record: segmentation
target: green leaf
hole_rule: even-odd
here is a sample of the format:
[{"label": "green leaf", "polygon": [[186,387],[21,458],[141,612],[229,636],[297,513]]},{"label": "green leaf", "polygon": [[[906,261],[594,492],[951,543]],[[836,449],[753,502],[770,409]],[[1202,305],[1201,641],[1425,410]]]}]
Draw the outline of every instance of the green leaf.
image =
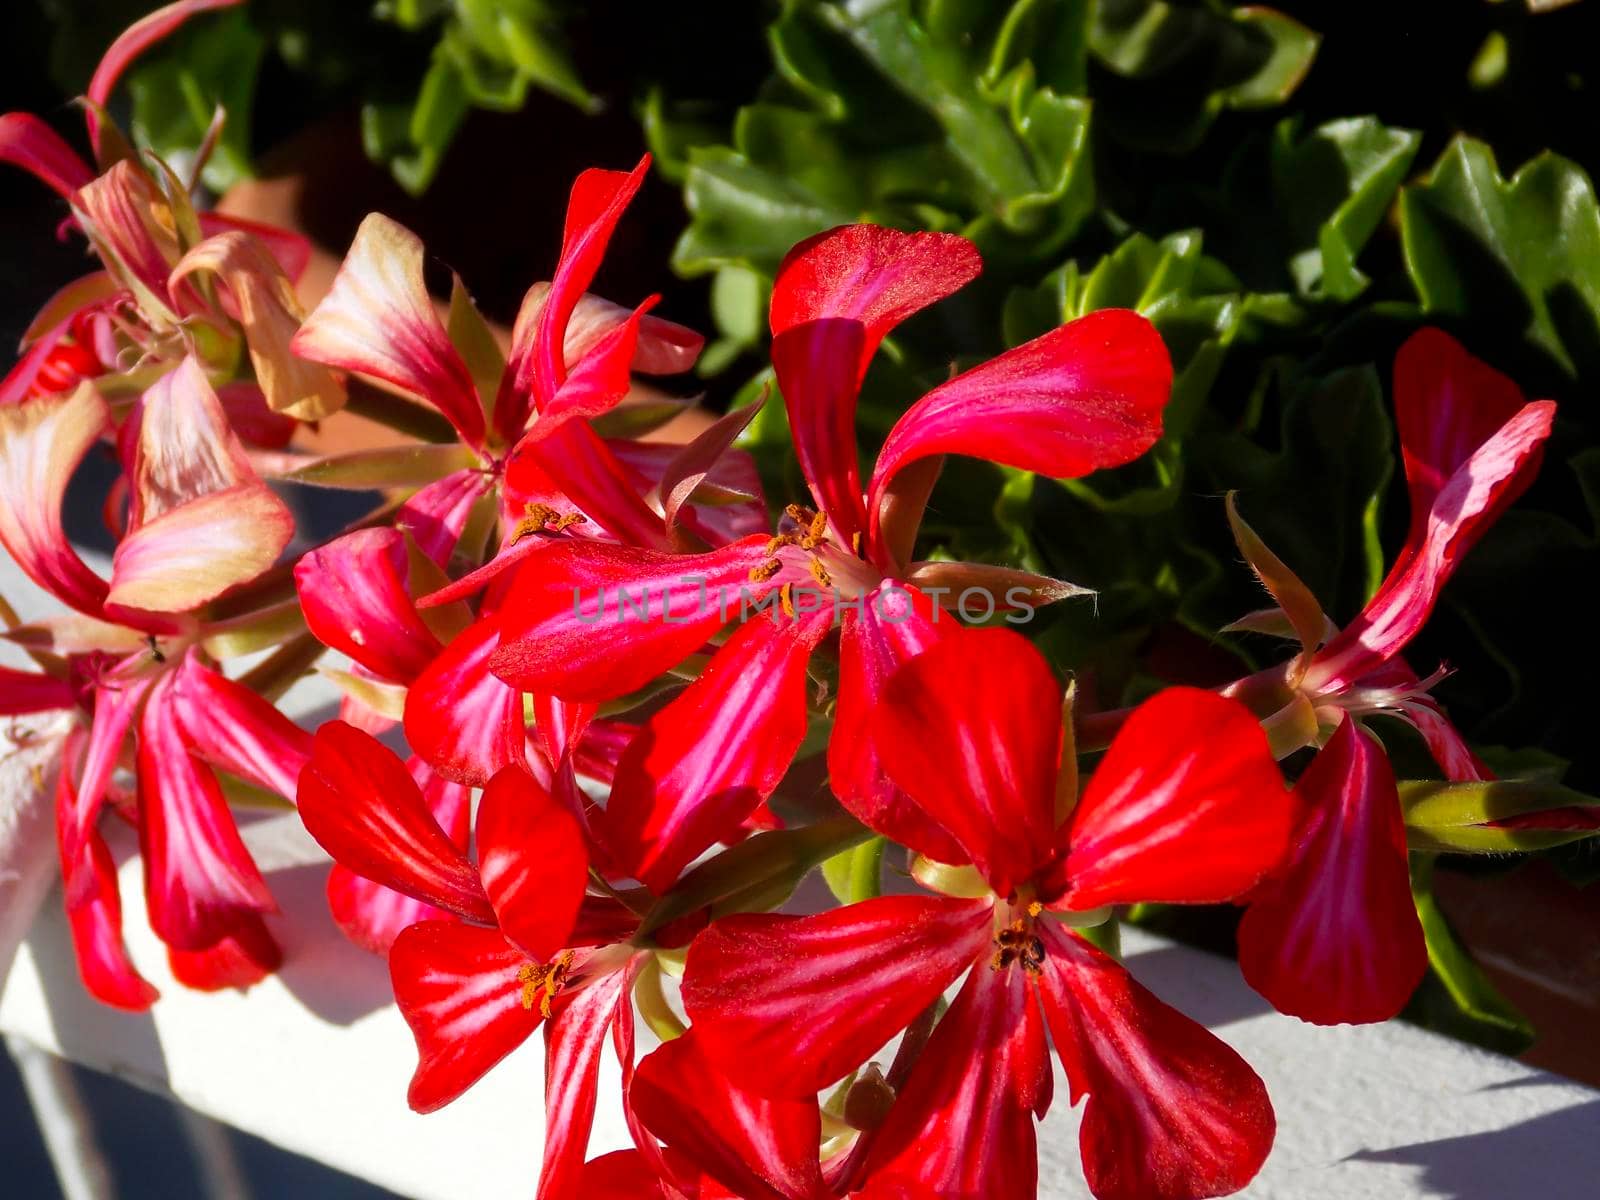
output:
[{"label": "green leaf", "polygon": [[[1478,1042],[1502,1053],[1517,1054],[1527,1049],[1534,1040],[1534,1030],[1528,1019],[1500,994],[1468,952],[1460,943],[1434,896],[1432,884],[1434,862],[1431,856],[1418,856],[1412,864],[1412,893],[1425,938],[1432,977],[1414,999],[1409,1013],[1430,1027]],[[1442,999],[1430,995],[1432,982],[1438,983]]]},{"label": "green leaf", "polygon": [[1409,842],[1414,849],[1458,853],[1504,853],[1551,847],[1596,836],[1600,829],[1583,827],[1582,821],[1567,827],[1499,827],[1487,823],[1566,809],[1600,809],[1600,799],[1575,791],[1547,777],[1466,782],[1403,781],[1399,786]]},{"label": "green leaf", "polygon": [[1273,133],[1272,162],[1274,189],[1290,234],[1289,268],[1300,294],[1350,300],[1365,287],[1366,279],[1355,267],[1356,256],[1376,230],[1413,160],[1421,137],[1415,131],[1386,127],[1370,116],[1332,121],[1297,139],[1298,121],[1282,121]]},{"label": "green leaf", "polygon": [[1405,188],[1400,203],[1406,266],[1426,312],[1482,323],[1498,338],[1512,331],[1567,375],[1592,379],[1600,368],[1600,212],[1590,178],[1578,164],[1547,151],[1527,163],[1508,180],[1501,176],[1492,151],[1482,143],[1462,136],[1451,143],[1424,182]]},{"label": "green leaf", "polygon": [[849,904],[881,896],[881,869],[887,841],[881,837],[874,837],[828,859],[821,864],[822,874],[831,892],[841,904]]},{"label": "green leaf", "polygon": [[317,486],[366,490],[376,488],[421,486],[473,465],[477,460],[472,451],[463,445],[408,444],[400,446],[377,448],[317,459],[280,476],[289,481]]},{"label": "green leaf", "polygon": [[845,4],[790,0],[768,34],[781,83],[737,117],[731,146],[697,148],[687,152],[687,200],[694,219],[675,252],[675,265],[687,274],[738,264],[770,276],[792,243],[838,223],[866,219],[897,226],[961,230],[991,254],[1032,262],[1062,246],[1088,215],[1093,196],[1088,147],[1088,104],[1056,89],[1081,82],[1082,72],[1056,35],[1083,24],[1082,0],[1020,0],[995,21],[966,0],[927,4],[901,0]]},{"label": "green leaf", "polygon": [[495,336],[457,274],[453,279],[447,319],[447,332],[449,339],[467,366],[475,384],[485,416],[492,422],[493,412],[506,363]]},{"label": "green leaf", "polygon": [[[1191,459],[1202,475],[1205,490],[1237,490],[1239,509],[1264,541],[1310,589],[1337,622],[1358,611],[1382,577],[1383,557],[1377,522],[1382,496],[1393,469],[1391,424],[1378,375],[1371,367],[1356,367],[1272,389],[1289,391],[1280,420],[1279,449],[1267,450],[1258,434],[1196,435]],[[1216,614],[1212,629],[1242,614]]]},{"label": "green leaf", "polygon": [[1109,71],[1105,80],[1094,88],[1113,136],[1134,146],[1178,153],[1195,147],[1223,110],[1270,107],[1284,102],[1304,79],[1318,50],[1319,35],[1280,12],[1261,6],[1230,7],[1214,0],[1186,4],[1161,0],[1099,0],[1089,38],[1095,60]]},{"label": "green leaf", "polygon": [[201,177],[210,189],[220,192],[252,174],[250,138],[254,92],[266,41],[251,24],[245,11],[240,10],[192,22],[136,67],[126,79],[132,106],[131,131],[136,142],[183,170],[202,141],[219,105],[226,111],[226,125]]}]

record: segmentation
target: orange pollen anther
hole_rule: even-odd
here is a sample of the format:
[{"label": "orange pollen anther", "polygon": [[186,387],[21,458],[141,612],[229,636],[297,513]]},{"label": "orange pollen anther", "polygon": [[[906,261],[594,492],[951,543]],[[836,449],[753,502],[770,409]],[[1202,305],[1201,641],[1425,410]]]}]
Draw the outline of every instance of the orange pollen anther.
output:
[{"label": "orange pollen anther", "polygon": [[517,979],[521,986],[520,1001],[523,1008],[530,1011],[537,1005],[542,1017],[550,1019],[553,1000],[566,984],[575,958],[574,952],[570,949],[564,951],[554,963],[545,965],[526,963],[519,970]]},{"label": "orange pollen anther", "polygon": [[751,568],[747,574],[751,582],[764,582],[770,579],[778,573],[782,567],[780,560],[773,558],[757,566]]},{"label": "orange pollen anther", "polygon": [[997,932],[994,938],[996,949],[990,964],[992,970],[1001,971],[1019,962],[1029,974],[1039,974],[1046,958],[1044,943],[1032,929],[1031,921],[1018,917],[1006,928]]},{"label": "orange pollen anther", "polygon": [[833,580],[826,569],[819,560],[812,558],[809,562],[811,574],[822,588],[831,588]]},{"label": "orange pollen anther", "polygon": [[547,526],[551,526],[551,532],[560,533],[573,525],[587,522],[588,518],[580,512],[563,513],[543,503],[529,502],[524,509],[524,516],[513,531],[509,544],[514,545],[529,535],[546,531]]},{"label": "orange pollen anther", "polygon": [[790,582],[783,585],[780,589],[780,605],[785,615],[794,620],[797,616],[793,601],[794,584]]}]

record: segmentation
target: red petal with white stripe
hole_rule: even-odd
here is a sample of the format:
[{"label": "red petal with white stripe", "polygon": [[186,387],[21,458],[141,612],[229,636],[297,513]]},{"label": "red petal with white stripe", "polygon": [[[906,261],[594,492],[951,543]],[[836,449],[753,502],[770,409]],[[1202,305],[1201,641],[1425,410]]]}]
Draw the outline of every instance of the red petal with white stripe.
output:
[{"label": "red petal with white stripe", "polygon": [[865,1061],[930,1006],[957,977],[983,955],[992,937],[992,909],[989,902],[899,895],[870,900],[814,916],[738,915],[720,919],[697,937],[690,949],[682,998],[703,1046],[720,1068],[743,1085],[772,1096],[811,1097]]},{"label": "red petal with white stripe", "polygon": [[416,1112],[432,1112],[455,1099],[528,1038],[544,1020],[538,1004],[524,1005],[524,971],[536,965],[495,930],[451,922],[425,922],[408,927],[396,938],[389,955],[390,976],[397,1004],[416,1040],[419,1062],[408,1091],[409,1104]]},{"label": "red petal with white stripe", "polygon": [[1419,983],[1428,963],[1424,940],[1411,895],[1404,825],[1392,770],[1380,746],[1348,716],[1296,783],[1296,794],[1305,816],[1286,861],[1253,897],[1238,929],[1240,967],[1247,981],[1281,1011],[1317,1024],[1377,1022],[1397,1015]]},{"label": "red petal with white stripe", "polygon": [[1218,1037],[1143,989],[1121,965],[1077,936],[1046,920],[1039,927],[1048,952],[1039,984],[1051,1035],[1071,1083],[1073,1104],[1087,1093],[1079,1138],[1085,1175],[1096,1200],[1178,1200],[1227,1195],[1242,1189],[1258,1173],[1275,1137],[1275,1117],[1264,1085],[1247,1063]]},{"label": "red petal with white stripe", "polygon": [[338,862],[368,879],[473,920],[492,925],[496,919],[477,871],[437,821],[418,786],[396,755],[370,736],[340,721],[322,724],[314,738],[311,758],[301,775],[298,792],[299,814],[309,833]]}]

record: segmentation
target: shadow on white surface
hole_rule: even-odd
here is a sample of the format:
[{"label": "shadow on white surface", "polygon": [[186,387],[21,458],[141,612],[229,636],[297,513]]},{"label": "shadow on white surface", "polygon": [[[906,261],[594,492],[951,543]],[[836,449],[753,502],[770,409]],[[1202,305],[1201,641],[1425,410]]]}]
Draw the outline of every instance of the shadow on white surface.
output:
[{"label": "shadow on white surface", "polygon": [[1453,1200],[1511,1200],[1520,1196],[1545,1200],[1591,1200],[1600,1193],[1600,1104],[1598,1100],[1553,1112],[1500,1129],[1409,1144],[1378,1151],[1362,1151],[1350,1156],[1351,1161],[1402,1165],[1421,1169],[1416,1179],[1418,1193]]}]

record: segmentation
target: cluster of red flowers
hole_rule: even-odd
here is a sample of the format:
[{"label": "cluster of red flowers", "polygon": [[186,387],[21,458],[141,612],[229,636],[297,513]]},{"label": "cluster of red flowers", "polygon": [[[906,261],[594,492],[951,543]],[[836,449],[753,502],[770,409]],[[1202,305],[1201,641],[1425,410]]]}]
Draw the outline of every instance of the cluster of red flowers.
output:
[{"label": "cluster of red flowers", "polygon": [[[1219,691],[1169,687],[1129,711],[1092,714],[1110,744],[1086,782],[1077,773],[1084,718],[1039,651],[1013,629],[966,627],[938,597],[975,589],[1015,616],[1082,590],[1007,566],[915,560],[919,524],[946,454],[1067,479],[1132,461],[1157,442],[1173,373],[1160,336],[1133,311],[1095,312],[934,387],[897,420],[863,483],[853,425],[868,364],[897,325],[973,280],[982,263],[963,237],[847,225],[798,244],[778,271],[770,309],[775,377],[810,498],[763,496],[753,460],[735,442],[759,406],[736,410],[684,445],[646,440],[625,404],[634,374],[672,375],[692,367],[702,339],[680,325],[587,294],[643,172],[585,171],[574,184],[555,277],[530,289],[504,354],[459,283],[444,321],[424,288],[422,243],[391,219],[368,217],[325,299],[303,320],[289,285],[305,255],[291,237],[194,213],[171,171],[128,154],[98,108],[131,56],[209,2],[156,13],[117,43],[89,92],[98,175],[33,117],[0,117],[0,157],[29,167],[60,191],[106,267],[51,300],[0,393],[0,539],[21,567],[76,614],[15,632],[42,670],[0,673],[0,713],[75,710],[57,794],[65,891],[85,984],[106,1003],[140,1008],[155,998],[122,949],[116,876],[98,824],[107,804],[138,826],[150,919],[185,984],[243,987],[276,966],[269,893],[233,824],[222,782],[280,794],[336,862],[327,889],[334,918],[355,943],[388,956],[397,1002],[419,1045],[410,1101],[421,1112],[449,1103],[543,1025],[548,1122],[539,1197],[1030,1198],[1036,1191],[1035,1123],[1053,1102],[1052,1044],[1084,1113],[1080,1144],[1090,1189],[1100,1198],[1209,1197],[1241,1189],[1267,1157],[1275,1122],[1263,1083],[1229,1046],[1146,991],[1094,938],[1118,905],[1240,903],[1243,974],[1282,1011],[1319,1023],[1384,1020],[1400,1011],[1426,966],[1394,773],[1366,718],[1382,713],[1414,724],[1451,780],[1488,777],[1401,655],[1468,547],[1530,481],[1555,415],[1438,331],[1421,331],[1400,349],[1393,390],[1413,514],[1406,546],[1371,603],[1342,632],[1231,508],[1238,544],[1276,603],[1240,626],[1298,639],[1295,658]],[[442,413],[457,440],[318,463],[299,477],[401,486],[404,500],[284,567],[294,521],[263,479],[294,425],[338,407],[349,375],[378,381]],[[778,912],[809,868],[875,837],[902,848],[917,889],[798,916]],[[66,544],[60,509],[75,465],[105,439],[126,471],[106,510],[120,539],[107,582]],[[308,735],[272,704],[324,645],[348,656],[341,718]],[[623,1103],[638,1149],[585,1163],[605,1040],[622,1062]],[[826,735],[826,783],[797,781],[815,733]],[[1277,761],[1319,746],[1291,790]],[[400,723],[411,755],[403,761],[374,736]],[[636,1061],[636,1012],[663,1042]],[[221,661],[266,649],[264,662],[230,677]],[[663,976],[681,976],[681,1012],[663,993]]]}]

